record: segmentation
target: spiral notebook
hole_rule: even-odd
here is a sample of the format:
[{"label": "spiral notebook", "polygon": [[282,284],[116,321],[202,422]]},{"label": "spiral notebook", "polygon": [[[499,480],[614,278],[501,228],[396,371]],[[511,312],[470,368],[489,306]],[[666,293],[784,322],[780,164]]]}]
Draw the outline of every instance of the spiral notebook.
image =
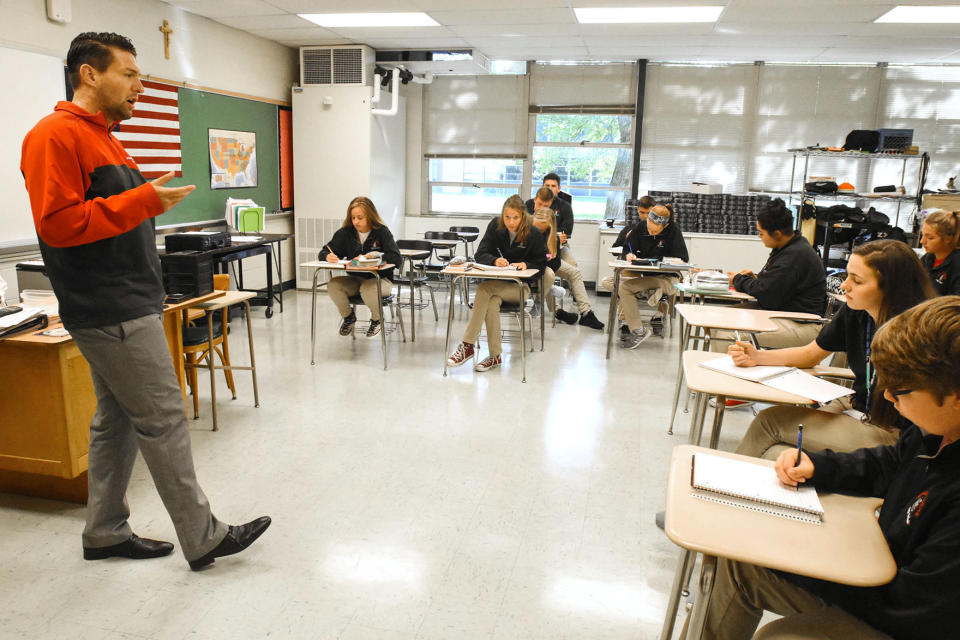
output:
[{"label": "spiral notebook", "polygon": [[691,495],[696,498],[810,523],[821,524],[824,511],[814,487],[802,486],[798,489],[781,484],[773,468],[745,461],[708,454],[698,453],[693,456],[691,468]]}]

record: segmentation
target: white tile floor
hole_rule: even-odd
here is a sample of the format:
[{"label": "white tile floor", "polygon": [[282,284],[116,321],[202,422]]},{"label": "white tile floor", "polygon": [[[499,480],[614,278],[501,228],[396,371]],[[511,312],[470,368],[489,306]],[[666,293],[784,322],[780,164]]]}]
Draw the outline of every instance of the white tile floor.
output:
[{"label": "white tile floor", "polygon": [[[208,388],[201,397],[201,420],[190,422],[198,475],[218,517],[233,524],[269,513],[275,524],[252,548],[201,573],[190,572],[180,553],[159,560],[84,562],[80,552],[83,507],[0,493],[0,638],[149,639],[164,640],[234,638],[386,639],[657,638],[678,551],[654,525],[654,513],[662,508],[666,464],[672,447],[686,441],[688,416],[681,414],[675,436],[665,435],[677,359],[675,339],[652,338],[634,351],[616,351],[604,361],[605,335],[580,326],[547,327],[547,351],[529,354],[527,384],[521,384],[518,347],[506,346],[504,367],[481,375],[464,366],[442,377],[445,306],[438,324],[427,309],[419,317],[416,343],[401,344],[397,333],[389,341],[390,370],[383,372],[379,340],[339,338],[334,306],[321,295],[317,366],[310,366],[310,295],[302,291],[285,295],[286,311],[266,320],[261,309],[253,312],[262,406],[254,410],[248,374],[238,373],[239,398],[232,402],[222,380],[218,389],[221,431],[211,433]],[[128,494],[134,530],[140,535],[175,540],[173,528],[143,463],[137,464]],[[753,414],[741,409],[726,414],[721,448],[732,450]],[[233,358],[245,362],[244,326],[235,320]],[[459,309],[453,334],[459,339],[468,316]],[[605,319],[608,297],[595,300],[597,315]]]}]

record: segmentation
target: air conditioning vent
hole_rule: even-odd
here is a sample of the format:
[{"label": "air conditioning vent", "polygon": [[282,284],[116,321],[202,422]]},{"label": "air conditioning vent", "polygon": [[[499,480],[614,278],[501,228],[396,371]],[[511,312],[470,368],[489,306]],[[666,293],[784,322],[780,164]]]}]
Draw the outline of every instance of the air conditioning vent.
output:
[{"label": "air conditioning vent", "polygon": [[351,45],[340,47],[304,47],[300,49],[301,67],[301,86],[324,85],[366,85],[372,82],[374,58],[373,50],[363,45]]},{"label": "air conditioning vent", "polygon": [[361,50],[357,49],[335,49],[333,52],[333,84],[363,84],[363,58]]},{"label": "air conditioning vent", "polygon": [[331,72],[331,49],[327,48],[323,49],[306,49],[302,50],[302,84],[307,85],[315,85],[319,84],[326,85],[331,84],[332,79]]}]

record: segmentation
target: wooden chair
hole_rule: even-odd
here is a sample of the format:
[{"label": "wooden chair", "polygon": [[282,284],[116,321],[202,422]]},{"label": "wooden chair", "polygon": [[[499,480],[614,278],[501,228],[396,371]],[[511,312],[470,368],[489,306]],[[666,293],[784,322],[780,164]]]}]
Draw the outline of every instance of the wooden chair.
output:
[{"label": "wooden chair", "polygon": [[[227,292],[222,296],[199,305],[195,308],[204,313],[204,322],[195,321],[193,326],[184,326],[183,343],[186,371],[193,401],[194,419],[198,419],[198,388],[197,369],[206,368],[210,371],[213,430],[218,431],[215,372],[216,369],[222,369],[234,400],[237,396],[232,370],[250,370],[252,373],[255,407],[259,407],[259,398],[256,374],[249,299],[255,296],[255,292],[243,291],[229,291],[229,274],[215,274],[214,279],[214,289]],[[233,366],[230,361],[228,335],[229,307],[238,304],[243,304],[245,310],[251,366]],[[214,352],[220,359],[221,365],[216,366],[213,356]],[[220,322],[215,322],[215,314],[219,310]]]}]

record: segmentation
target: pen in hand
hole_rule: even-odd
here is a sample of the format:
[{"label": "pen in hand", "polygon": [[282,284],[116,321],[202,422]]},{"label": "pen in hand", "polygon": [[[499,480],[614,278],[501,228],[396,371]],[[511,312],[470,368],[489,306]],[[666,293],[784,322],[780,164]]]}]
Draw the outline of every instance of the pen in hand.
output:
[{"label": "pen in hand", "polygon": [[[799,423],[798,427],[797,446],[797,451],[796,460],[794,466],[795,467],[799,466],[801,461],[802,455],[802,439],[803,425]],[[799,484],[796,488],[799,490]]]}]

